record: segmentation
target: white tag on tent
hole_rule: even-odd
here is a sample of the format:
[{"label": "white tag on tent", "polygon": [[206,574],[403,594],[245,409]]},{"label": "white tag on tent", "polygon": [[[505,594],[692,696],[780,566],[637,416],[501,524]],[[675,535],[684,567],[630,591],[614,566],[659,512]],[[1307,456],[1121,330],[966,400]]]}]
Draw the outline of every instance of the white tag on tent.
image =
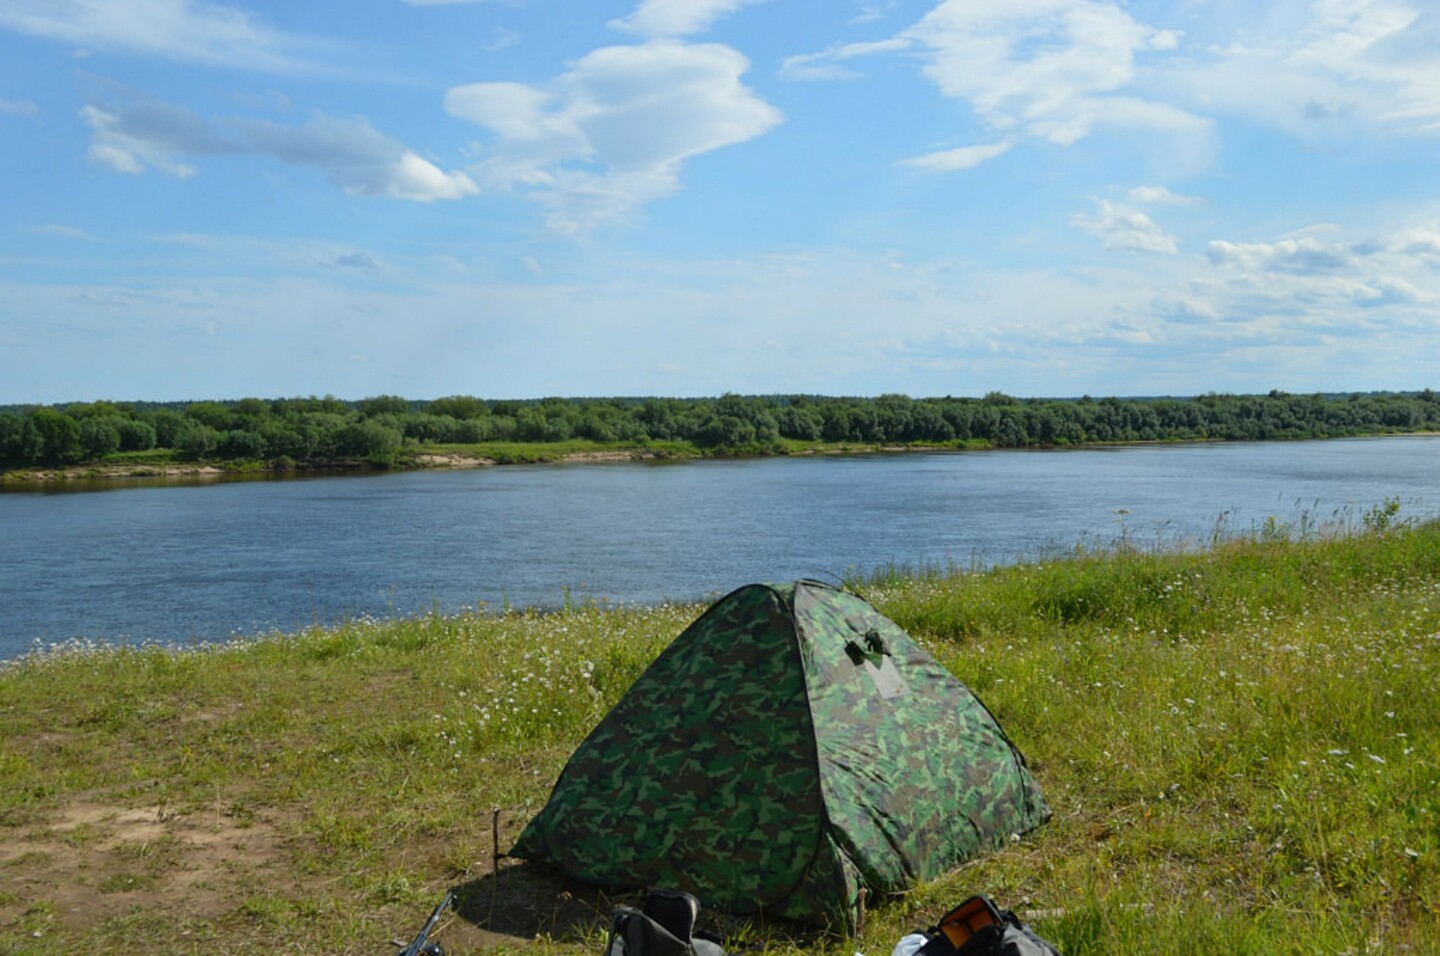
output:
[{"label": "white tag on tent", "polygon": [[905,689],[903,681],[890,656],[886,654],[880,658],[880,662],[878,666],[869,659],[865,660],[864,667],[882,698],[891,699],[903,693]]}]

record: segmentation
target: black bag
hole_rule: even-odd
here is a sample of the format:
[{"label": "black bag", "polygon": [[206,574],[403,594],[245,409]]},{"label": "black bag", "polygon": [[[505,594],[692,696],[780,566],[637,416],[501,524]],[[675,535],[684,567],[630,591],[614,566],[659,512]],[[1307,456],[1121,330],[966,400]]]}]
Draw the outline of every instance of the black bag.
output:
[{"label": "black bag", "polygon": [[612,915],[612,925],[605,956],[726,956],[719,941],[694,932],[694,925],[700,910],[700,903],[694,895],[678,890],[650,890],[641,910],[625,906],[616,907]]},{"label": "black bag", "polygon": [[935,926],[926,931],[927,941],[917,952],[915,956],[1060,956],[1059,950],[1037,935],[1011,911],[1000,909],[985,896],[973,896],[946,914]]}]

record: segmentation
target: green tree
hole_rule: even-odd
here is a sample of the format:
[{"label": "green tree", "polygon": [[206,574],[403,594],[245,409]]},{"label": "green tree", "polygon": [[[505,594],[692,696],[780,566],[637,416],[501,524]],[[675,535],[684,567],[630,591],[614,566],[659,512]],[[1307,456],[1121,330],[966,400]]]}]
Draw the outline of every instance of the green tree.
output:
[{"label": "green tree", "polygon": [[116,426],[120,436],[120,451],[145,451],[156,447],[157,441],[157,431],[151,423],[140,419],[118,419]]},{"label": "green tree", "polygon": [[233,415],[250,420],[255,423],[269,418],[272,413],[270,403],[259,398],[247,397],[234,404]]},{"label": "green tree", "polygon": [[225,406],[213,401],[194,402],[187,406],[184,414],[191,419],[216,430],[223,430],[229,427],[231,420],[231,413]]},{"label": "green tree", "polygon": [[335,452],[345,457],[362,458],[376,464],[387,465],[392,462],[402,443],[402,436],[399,431],[372,420],[366,420],[344,426],[335,436]]},{"label": "green tree", "polygon": [[272,419],[260,425],[259,435],[263,440],[266,455],[273,457],[284,457],[297,461],[301,461],[311,458],[314,454],[318,445],[318,436],[302,422],[293,422],[279,421]]},{"label": "green tree", "polygon": [[219,444],[220,432],[211,427],[192,420],[187,420],[178,431],[175,437],[173,448],[182,455],[193,460],[205,460],[213,455]]},{"label": "green tree", "polygon": [[42,442],[40,460],[49,464],[63,465],[76,463],[82,459],[84,450],[78,423],[67,415],[50,408],[39,408],[31,413],[31,421]]},{"label": "green tree", "polygon": [[148,415],[148,420],[155,430],[155,447],[174,449],[178,448],[178,437],[181,432],[191,420],[180,413],[170,409],[158,409]]},{"label": "green tree", "polygon": [[121,443],[121,435],[111,416],[87,417],[79,422],[79,435],[84,457],[88,460],[100,459],[119,450]]},{"label": "green tree", "polygon": [[449,416],[458,420],[478,418],[489,415],[492,411],[482,400],[468,396],[450,396],[434,400],[427,404],[424,410],[429,414],[439,416]]},{"label": "green tree", "polygon": [[43,438],[35,427],[32,415],[0,414],[0,460],[21,464],[33,464],[40,461],[43,453]]},{"label": "green tree", "polygon": [[747,447],[755,443],[756,439],[755,425],[743,418],[733,415],[713,415],[703,425],[694,440],[703,448],[720,449],[730,449]]},{"label": "green tree", "polygon": [[216,450],[222,458],[234,460],[262,460],[267,454],[267,443],[261,435],[253,431],[241,429],[236,429],[222,434]]}]

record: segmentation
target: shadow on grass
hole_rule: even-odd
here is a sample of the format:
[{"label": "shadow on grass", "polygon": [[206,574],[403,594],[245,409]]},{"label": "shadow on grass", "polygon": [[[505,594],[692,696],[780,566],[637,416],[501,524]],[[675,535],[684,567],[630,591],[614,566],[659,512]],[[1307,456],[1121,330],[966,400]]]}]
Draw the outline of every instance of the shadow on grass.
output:
[{"label": "shadow on grass", "polygon": [[529,940],[544,938],[566,943],[596,942],[608,929],[612,907],[627,900],[628,895],[570,881],[542,864],[512,860],[502,864],[498,871],[453,887],[456,911],[461,918],[483,932],[502,937]]},{"label": "shadow on grass", "polygon": [[[562,944],[587,947],[598,953],[604,948],[614,906],[642,906],[644,891],[597,887],[570,880],[544,864],[509,859],[495,872],[454,886],[456,914],[469,925],[464,935],[474,934],[479,945],[547,939]],[[703,906],[695,930],[726,940],[729,948],[751,948],[759,940],[806,945],[825,937],[825,931],[780,919],[755,916],[733,916],[707,907]],[[459,940],[456,926],[446,931],[446,938]]]}]

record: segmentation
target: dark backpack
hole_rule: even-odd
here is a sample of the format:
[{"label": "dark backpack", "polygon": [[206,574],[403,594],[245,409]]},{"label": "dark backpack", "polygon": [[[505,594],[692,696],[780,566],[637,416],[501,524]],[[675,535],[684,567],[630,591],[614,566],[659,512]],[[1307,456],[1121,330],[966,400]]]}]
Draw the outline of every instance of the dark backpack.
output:
[{"label": "dark backpack", "polygon": [[1000,909],[985,896],[976,896],[968,899],[950,911],[933,927],[925,931],[927,941],[914,956],[1060,956],[1059,951],[1051,944],[1037,935],[1011,911]]},{"label": "dark backpack", "polygon": [[700,910],[700,903],[694,895],[678,890],[650,890],[641,910],[625,906],[616,907],[612,914],[612,923],[605,956],[727,956],[718,941],[695,932],[694,925]]}]

